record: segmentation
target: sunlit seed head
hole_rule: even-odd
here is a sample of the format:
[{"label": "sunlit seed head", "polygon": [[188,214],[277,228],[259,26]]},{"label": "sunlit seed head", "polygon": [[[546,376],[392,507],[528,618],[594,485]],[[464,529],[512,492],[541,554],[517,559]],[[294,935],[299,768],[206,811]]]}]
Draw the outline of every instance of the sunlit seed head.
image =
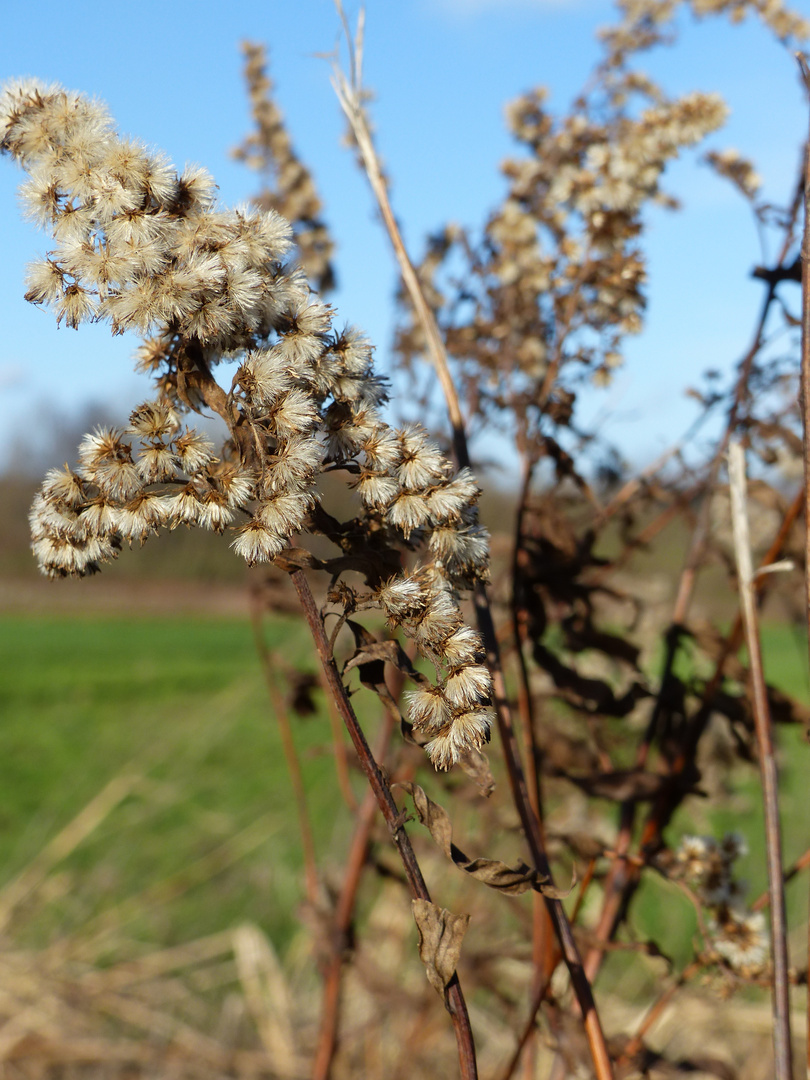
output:
[{"label": "sunlit seed head", "polygon": [[717,953],[725,959],[733,969],[742,973],[754,973],[760,971],[766,963],[768,952],[765,918],[762,912],[743,913],[727,910],[720,925],[714,924],[715,934],[712,943]]},{"label": "sunlit seed head", "polygon": [[118,507],[115,503],[110,501],[102,495],[89,501],[83,509],[81,516],[87,531],[88,535],[104,536],[117,531],[118,517]]},{"label": "sunlit seed head", "polygon": [[233,520],[234,512],[230,507],[226,496],[218,490],[210,489],[204,492],[200,500],[200,508],[197,523],[200,527],[220,532]]},{"label": "sunlit seed head", "polygon": [[450,465],[439,449],[426,441],[417,446],[418,440],[411,436],[404,436],[402,440],[401,462],[397,470],[398,479],[406,491],[419,492],[443,480]]},{"label": "sunlit seed head", "polygon": [[44,498],[55,500],[75,509],[82,503],[85,496],[84,482],[66,464],[62,469],[54,468],[47,471],[41,490]]},{"label": "sunlit seed head", "polygon": [[117,519],[117,530],[125,539],[142,541],[149,535],[157,532],[159,527],[164,523],[166,513],[163,497],[155,493],[144,492],[118,510]]},{"label": "sunlit seed head", "polygon": [[287,537],[300,531],[312,506],[312,498],[304,493],[277,493],[271,498],[260,503],[255,512],[255,519],[269,529]]},{"label": "sunlit seed head", "polygon": [[434,767],[440,770],[448,770],[466,753],[475,749],[479,749],[488,741],[492,720],[491,710],[485,709],[477,709],[455,715],[448,727],[424,747]]},{"label": "sunlit seed head", "polygon": [[173,496],[168,496],[164,503],[167,524],[172,528],[180,524],[195,525],[199,522],[203,507],[198,491],[193,483],[189,483]]},{"label": "sunlit seed head", "polygon": [[401,445],[396,433],[386,425],[376,424],[364,442],[361,448],[365,456],[367,466],[374,472],[391,475],[401,461]]},{"label": "sunlit seed head", "polygon": [[285,440],[308,432],[314,427],[318,419],[318,411],[310,397],[302,389],[294,388],[280,396],[272,406],[269,413],[268,425],[278,438]]},{"label": "sunlit seed head", "polygon": [[459,667],[479,663],[484,659],[485,651],[480,634],[465,624],[461,624],[443,643],[442,649],[444,662],[451,667]]},{"label": "sunlit seed head", "polygon": [[430,595],[418,578],[410,576],[398,576],[389,580],[379,587],[377,591],[377,597],[381,606],[389,619],[396,623],[401,623],[404,619],[413,618],[426,609]]},{"label": "sunlit seed head", "polygon": [[386,513],[386,520],[391,524],[399,528],[407,539],[413,531],[427,525],[429,521],[429,510],[425,498],[421,495],[401,493],[388,509]]},{"label": "sunlit seed head", "polygon": [[254,519],[241,526],[237,531],[236,536],[231,545],[232,549],[250,565],[257,563],[270,561],[287,546],[287,539],[281,534],[259,521]]},{"label": "sunlit seed head", "polygon": [[411,692],[407,695],[408,707],[408,718],[415,728],[428,734],[434,734],[447,726],[451,719],[451,712],[440,688],[436,687],[432,687]]},{"label": "sunlit seed head", "polygon": [[127,431],[146,439],[162,439],[178,430],[179,422],[176,412],[168,403],[149,401],[138,406],[130,415]]},{"label": "sunlit seed head", "polygon": [[414,636],[419,646],[441,652],[443,643],[461,626],[461,614],[455,602],[449,594],[442,591],[432,595],[426,608],[419,620],[414,632]]},{"label": "sunlit seed head", "polygon": [[202,468],[214,459],[214,448],[212,443],[202,435],[190,428],[186,428],[185,432],[174,440],[174,449],[183,470],[190,475]]},{"label": "sunlit seed head", "polygon": [[386,475],[363,471],[356,487],[366,507],[377,510],[385,510],[394,500],[400,492],[400,486],[395,478]]},{"label": "sunlit seed head", "polygon": [[492,682],[490,673],[485,666],[477,664],[463,667],[452,671],[444,683],[444,693],[448,701],[454,708],[463,710],[472,709],[488,701],[492,693]]},{"label": "sunlit seed head", "polygon": [[169,446],[158,444],[144,447],[137,453],[135,463],[139,476],[144,483],[148,484],[168,481],[174,479],[177,473],[179,463],[177,458]]}]

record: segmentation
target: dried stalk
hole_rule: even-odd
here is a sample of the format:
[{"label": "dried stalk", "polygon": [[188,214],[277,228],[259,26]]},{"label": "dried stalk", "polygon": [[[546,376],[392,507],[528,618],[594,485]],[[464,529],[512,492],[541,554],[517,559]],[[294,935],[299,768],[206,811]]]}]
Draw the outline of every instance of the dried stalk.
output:
[{"label": "dried stalk", "polygon": [[740,599],[751,680],[751,695],[761,774],[765,820],[766,849],[771,915],[771,948],[773,963],[773,996],[775,1073],[777,1080],[789,1080],[792,1076],[792,1061],[786,919],[778,797],[778,781],[766,687],[761,654],[747,519],[747,490],[744,452],[741,444],[735,437],[729,444],[729,474],[735,555],[737,563]]},{"label": "dried stalk", "polygon": [[[512,559],[512,577],[511,612],[514,641],[514,652],[518,668],[518,709],[522,732],[530,802],[542,830],[543,823],[542,786],[541,782],[542,764],[542,752],[537,743],[534,708],[524,648],[526,641],[525,611],[515,590],[515,584],[518,580],[520,559],[525,556],[523,548],[524,525],[533,476],[533,462],[524,457],[523,475],[516,519]],[[532,958],[534,969],[533,983],[536,991],[546,986],[559,959],[554,946],[553,928],[548,910],[539,894],[534,894],[532,904]]]},{"label": "dried stalk", "polygon": [[[783,878],[785,885],[792,880],[802,871],[810,867],[810,847],[784,871]],[[751,904],[751,910],[756,911],[763,910],[769,905],[770,899],[767,891],[759,895],[756,900]]]},{"label": "dried stalk", "polygon": [[699,973],[703,966],[702,961],[694,961],[685,967],[678,977],[663,991],[659,997],[651,1006],[642,1021],[636,1033],[626,1044],[621,1055],[621,1061],[629,1063],[643,1048],[643,1038],[653,1025],[660,1017],[678,990],[683,986],[693,977]]},{"label": "dried stalk", "polygon": [[[332,952],[324,976],[323,1001],[318,1042],[311,1080],[326,1080],[330,1076],[333,1059],[337,1048],[341,977],[342,970],[349,944],[351,926],[358,888],[368,855],[371,832],[377,805],[374,793],[369,788],[357,812],[356,825],[347,857],[342,888],[336,904],[331,927],[331,942]],[[386,758],[395,721],[387,709],[384,713],[383,728],[374,756],[379,762]]]},{"label": "dried stalk", "polygon": [[[804,224],[801,254],[802,317],[800,387],[800,411],[802,420],[805,499],[805,572],[806,618],[808,626],[808,644],[810,648],[810,196],[810,136],[805,147],[804,168]],[[799,54],[798,59],[803,82],[810,100],[810,69],[804,57]],[[807,1007],[807,1069],[810,1076],[810,992]],[[808,970],[810,973],[810,913],[808,919]]]},{"label": "dried stalk", "polygon": [[[334,0],[345,29],[349,51],[351,80],[336,68],[333,84],[360,151],[365,171],[382,216],[400,268],[401,275],[428,343],[432,360],[444,393],[453,434],[454,454],[459,467],[469,467],[470,459],[463,416],[440,330],[407,252],[388,198],[388,192],[365,115],[360,77],[362,65],[362,19],[359,24],[356,42],[352,40],[340,0]],[[494,688],[494,703],[513,797],[528,843],[534,865],[543,877],[553,880],[537,816],[532,808],[515,736],[502,668],[498,642],[486,589],[477,584],[474,596],[475,609]],[[609,1054],[592,993],[567,916],[560,900],[544,897],[558,937],[584,1024],[590,1051],[598,1080],[609,1080],[613,1075]]]},{"label": "dried stalk", "polygon": [[[397,808],[388,783],[372,754],[352,707],[334,660],[318,609],[305,574],[300,569],[291,572],[291,577],[312,635],[333,700],[345,724],[358,756],[359,761],[391,833],[393,841],[399,853],[413,897],[430,901],[430,895],[403,823],[404,817]],[[476,1080],[477,1069],[472,1031],[466,1005],[457,974],[455,974],[445,990],[445,1002],[453,1022],[459,1051],[460,1073],[462,1080]]]}]

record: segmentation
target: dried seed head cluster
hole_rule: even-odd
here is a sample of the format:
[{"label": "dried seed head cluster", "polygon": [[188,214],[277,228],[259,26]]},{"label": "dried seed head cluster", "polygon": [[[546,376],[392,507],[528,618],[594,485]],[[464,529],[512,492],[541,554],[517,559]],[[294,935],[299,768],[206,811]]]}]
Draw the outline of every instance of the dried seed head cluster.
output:
[{"label": "dried seed head cluster", "polygon": [[[783,41],[807,39],[810,23],[774,0],[622,0],[617,24],[601,34],[605,54],[570,113],[559,118],[549,110],[544,89],[533,90],[507,106],[507,122],[520,150],[501,165],[508,190],[478,236],[451,225],[433,237],[420,269],[425,291],[434,308],[467,398],[469,414],[510,429],[515,420],[521,445],[538,456],[546,453],[549,430],[571,426],[577,389],[584,379],[607,385],[621,362],[624,338],[641,330],[645,307],[647,264],[641,241],[644,209],[652,203],[677,206],[660,185],[668,164],[722,125],[728,111],[718,95],[695,92],[672,98],[645,73],[630,66],[635,57],[655,45],[671,44],[677,36],[677,17],[684,7],[699,16],[728,15],[734,22],[753,12]],[[751,165],[731,150],[707,156],[709,163],[752,199],[759,181]],[[406,364],[425,350],[424,336],[407,302],[397,344]]]},{"label": "dried seed head cluster", "polygon": [[[456,358],[472,409],[495,421],[505,408],[517,413],[522,430],[536,432],[543,412],[557,423],[568,424],[573,396],[560,380],[569,366],[578,377],[584,369],[597,382],[605,383],[620,362],[623,337],[640,331],[645,304],[646,264],[638,243],[643,208],[651,202],[668,202],[659,185],[667,163],[721,125],[727,112],[719,96],[695,93],[670,101],[650,82],[634,73],[612,72],[604,76],[601,96],[581,110],[558,121],[546,110],[545,91],[538,89],[516,100],[507,109],[508,126],[526,153],[507,160],[502,167],[509,186],[503,202],[490,218],[477,245],[455,227],[436,238],[420,271],[445,329],[449,352]],[[410,358],[424,346],[418,328],[409,322],[398,338],[401,352]],[[463,278],[466,301],[458,304],[452,290],[459,258],[470,267]]]},{"label": "dried seed head cluster", "polygon": [[272,327],[279,308],[294,295],[306,295],[304,286],[292,279],[273,280],[272,268],[278,268],[290,247],[290,226],[279,215],[247,209],[227,211],[216,208],[214,181],[202,168],[188,168],[179,176],[164,156],[136,142],[118,137],[103,106],[58,88],[25,81],[6,86],[0,101],[1,146],[29,173],[21,194],[29,216],[53,232],[55,248],[29,268],[27,299],[51,306],[59,320],[74,328],[86,320],[109,319],[115,333],[130,328],[141,332],[158,331],[169,349],[171,339],[193,342],[212,359],[248,343]]},{"label": "dried seed head cluster", "polygon": [[322,218],[322,205],[309,170],[296,154],[281,113],[273,99],[273,84],[268,74],[266,50],[263,45],[245,42],[242,47],[245,63],[244,72],[255,128],[234,153],[235,157],[262,174],[266,182],[265,188],[254,201],[263,210],[271,209],[279,213],[292,224],[301,264],[316,289],[322,294],[335,286],[332,259],[334,245],[328,228]]},{"label": "dried seed head cluster", "polygon": [[743,905],[744,885],[733,877],[734,860],[748,852],[744,840],[737,834],[727,834],[719,843],[712,837],[684,836],[675,854],[675,872],[693,887],[702,903],[711,911],[711,946],[715,953],[726,961],[733,970],[745,975],[760,973],[767,961],[768,947],[765,920],[762,913],[746,911]]},{"label": "dried seed head cluster", "polygon": [[[392,578],[368,558],[366,606],[382,605],[392,625],[401,627],[437,666],[436,708],[431,712],[417,694],[410,708],[414,725],[431,736],[430,757],[443,768],[488,737],[490,684],[478,637],[463,623],[455,592],[487,577],[489,537],[477,519],[478,486],[468,468],[457,472],[418,424],[394,431],[380,415],[387,387],[374,371],[371,344],[356,329],[333,330],[333,311],[312,296],[302,272],[282,262],[290,247],[290,226],[275,210],[222,210],[214,201],[212,180],[199,169],[176,174],[165,158],[117,135],[103,107],[79,95],[29,81],[10,84],[0,97],[0,144],[29,174],[22,196],[31,213],[54,232],[55,248],[30,270],[28,299],[49,305],[73,328],[86,319],[109,320],[115,332],[131,327],[150,334],[138,351],[138,364],[155,375],[158,397],[137,407],[126,429],[99,429],[82,440],[76,468],[50,471],[31,509],[33,548],[42,570],[50,576],[86,575],[116,556],[124,543],[142,542],[160,529],[188,525],[221,532],[234,527],[233,549],[250,564],[272,561],[308,526],[330,535],[329,515],[318,514],[318,479],[323,470],[341,468],[356,479],[361,511],[353,524],[355,568],[364,543],[396,552],[424,547],[426,560],[421,569]],[[204,407],[219,413],[230,433],[221,453],[191,427],[181,427],[180,415]],[[215,381],[211,369],[224,358],[241,360],[228,392]],[[345,531],[332,535],[344,547]]]},{"label": "dried seed head cluster", "polygon": [[671,40],[673,22],[680,9],[687,8],[698,18],[725,15],[734,23],[741,22],[750,15],[756,15],[782,43],[806,41],[810,36],[810,21],[788,8],[779,0],[619,0],[617,6],[622,19],[600,35],[608,48],[612,63],[616,65],[623,63],[629,53],[649,49],[658,44],[668,44]]},{"label": "dried seed head cluster", "polygon": [[479,746],[487,740],[492,718],[489,702],[492,691],[490,671],[483,665],[484,651],[480,635],[464,623],[446,579],[434,567],[408,577],[399,577],[382,584],[377,595],[391,625],[400,627],[415,643],[420,653],[434,664],[439,678],[436,685],[414,691],[409,695],[409,715],[415,727],[431,738],[426,747],[436,767],[447,769],[471,746]]}]

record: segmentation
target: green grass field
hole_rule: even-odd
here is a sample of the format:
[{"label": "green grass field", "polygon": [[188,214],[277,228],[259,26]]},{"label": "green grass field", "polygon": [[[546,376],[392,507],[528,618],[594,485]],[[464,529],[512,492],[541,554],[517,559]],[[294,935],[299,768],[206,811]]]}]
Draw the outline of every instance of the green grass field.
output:
[{"label": "green grass field", "polygon": [[[0,886],[16,877],[60,830],[116,776],[137,776],[130,794],[116,806],[17,911],[13,930],[18,941],[41,945],[67,935],[102,937],[109,928],[111,940],[171,945],[249,920],[259,923],[283,951],[295,935],[303,892],[299,832],[279,735],[247,620],[195,617],[69,617],[4,615],[0,621]],[[352,823],[337,788],[328,721],[322,712],[307,718],[293,717],[295,738],[302,758],[320,865],[339,866]],[[751,849],[741,868],[753,896],[765,887],[762,828],[757,776],[753,767],[733,766],[728,775],[730,799],[722,810],[705,800],[692,799],[678,815],[669,833],[740,830]],[[689,901],[651,876],[633,904],[636,931],[654,938],[679,964],[687,961],[696,920]],[[799,730],[781,731],[786,863],[807,848],[805,770],[810,751]],[[804,645],[787,626],[769,626],[764,633],[767,676],[784,690],[808,698]],[[312,649],[301,621],[279,618],[266,625],[268,643],[291,665],[314,671]],[[802,877],[788,889],[793,926],[802,925],[806,883]],[[625,962],[615,953],[605,972],[609,983],[621,983]]]},{"label": "green grass field", "polygon": [[[39,943],[79,931],[115,906],[122,934],[164,943],[186,940],[251,918],[279,941],[287,939],[296,924],[296,907],[302,895],[299,833],[279,735],[247,621],[181,618],[71,618],[3,616],[0,621],[0,883],[12,879],[115,775],[138,775],[132,792],[55,871],[17,917],[18,933]],[[303,760],[319,856],[325,860],[346,816],[334,812],[338,801],[327,719],[317,715],[295,720],[295,737]],[[281,619],[267,626],[268,643],[296,665],[308,654],[302,626]]]}]

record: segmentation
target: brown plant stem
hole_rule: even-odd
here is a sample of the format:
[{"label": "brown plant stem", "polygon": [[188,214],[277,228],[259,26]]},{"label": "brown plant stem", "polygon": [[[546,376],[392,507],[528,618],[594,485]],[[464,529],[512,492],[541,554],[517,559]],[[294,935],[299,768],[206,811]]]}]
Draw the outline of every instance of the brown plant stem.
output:
[{"label": "brown plant stem", "polygon": [[[474,595],[475,607],[493,680],[496,716],[505,758],[512,796],[527,840],[535,868],[553,884],[553,878],[544,846],[540,824],[532,809],[520,759],[500,661],[499,649],[486,590],[479,584]],[[603,1080],[613,1077],[612,1065],[590,985],[572,931],[561,900],[543,896],[567,965],[578,1006],[581,1013],[597,1078]]]},{"label": "brown plant stem", "polygon": [[[299,598],[335,705],[347,729],[358,756],[359,761],[390,831],[404,868],[407,879],[414,897],[430,901],[430,895],[404,825],[404,817],[398,809],[387,781],[373,756],[350,702],[333,657],[322,620],[304,572],[295,569],[290,576]],[[477,1069],[472,1030],[463,993],[456,972],[445,990],[445,1004],[451,1015],[458,1046],[461,1080],[476,1080]]]},{"label": "brown plant stem", "polygon": [[358,801],[351,784],[349,761],[342,722],[335,709],[329,687],[321,670],[320,679],[328,704],[328,710],[338,786],[348,809],[354,815],[358,810]]},{"label": "brown plant stem", "polygon": [[[783,880],[786,885],[792,880],[802,871],[810,867],[810,847],[784,871]],[[768,907],[770,900],[769,893],[766,891],[755,900],[751,906],[751,911],[759,911]]]},{"label": "brown plant stem", "polygon": [[502,1071],[499,1075],[499,1080],[511,1080],[516,1070],[523,1052],[536,1030],[536,1015],[548,990],[549,980],[537,982],[533,987],[528,1016],[511,1057]]},{"label": "brown plant stem", "polygon": [[[356,823],[346,862],[343,882],[332,920],[331,931],[331,954],[324,976],[324,981],[320,1028],[312,1075],[312,1080],[328,1080],[337,1047],[341,980],[343,966],[350,943],[350,931],[357,893],[367,858],[371,831],[377,808],[377,803],[374,792],[368,788],[357,813]],[[394,726],[392,714],[385,709],[381,735],[374,754],[376,760],[385,760]]]},{"label": "brown plant stem", "polygon": [[778,798],[778,781],[767,693],[762,662],[748,532],[747,509],[747,490],[744,453],[741,443],[734,438],[729,446],[729,474],[735,554],[737,562],[741,610],[749,661],[752,702],[762,784],[766,840],[766,855],[771,915],[771,947],[773,966],[773,996],[775,1073],[777,1080],[792,1080],[792,1064],[786,918]]},{"label": "brown plant stem", "polygon": [[[805,581],[806,619],[808,626],[808,644],[810,648],[810,135],[804,151],[803,198],[804,217],[801,256],[802,271],[801,276],[802,298],[800,389],[799,399],[802,421],[805,500]],[[810,101],[810,69],[803,55],[797,55],[801,76]],[[807,1005],[807,1070],[810,1077],[810,990]],[[810,974],[810,904],[808,904],[808,971]]]},{"label": "brown plant stem", "polygon": [[[357,143],[368,179],[382,216],[399,265],[402,278],[426,337],[432,360],[444,393],[453,433],[454,456],[459,467],[469,466],[470,459],[463,416],[440,330],[409,257],[391,207],[387,189],[363,108],[360,76],[362,56],[362,24],[355,45],[351,40],[340,0],[334,0],[346,28],[350,56],[351,82],[337,69],[334,78],[335,90]],[[500,657],[500,650],[486,588],[481,582],[474,590],[474,604],[493,682],[493,700],[513,798],[528,844],[534,866],[545,879],[553,881],[538,819],[531,806],[512,721]],[[586,977],[574,936],[561,901],[545,896],[545,901],[568,967],[598,1080],[609,1080],[613,1075],[608,1051],[589,981]]]},{"label": "brown plant stem", "polygon": [[[541,781],[542,765],[542,752],[537,743],[533,701],[524,651],[526,639],[526,617],[525,606],[517,590],[517,583],[521,580],[520,563],[524,553],[523,546],[524,524],[533,476],[533,462],[526,456],[523,466],[523,477],[516,519],[512,561],[512,584],[511,609],[515,656],[517,661],[519,678],[517,701],[524,746],[524,755],[531,806],[543,831],[543,814]],[[550,914],[541,897],[535,893],[532,898],[532,959],[534,971],[532,1000],[536,1002],[528,1024],[520,1041],[513,1070],[521,1051],[534,1031],[534,1017],[542,1001],[553,971],[559,959],[554,946],[553,927]],[[528,1054],[526,1067],[528,1075],[531,1064]]]}]

